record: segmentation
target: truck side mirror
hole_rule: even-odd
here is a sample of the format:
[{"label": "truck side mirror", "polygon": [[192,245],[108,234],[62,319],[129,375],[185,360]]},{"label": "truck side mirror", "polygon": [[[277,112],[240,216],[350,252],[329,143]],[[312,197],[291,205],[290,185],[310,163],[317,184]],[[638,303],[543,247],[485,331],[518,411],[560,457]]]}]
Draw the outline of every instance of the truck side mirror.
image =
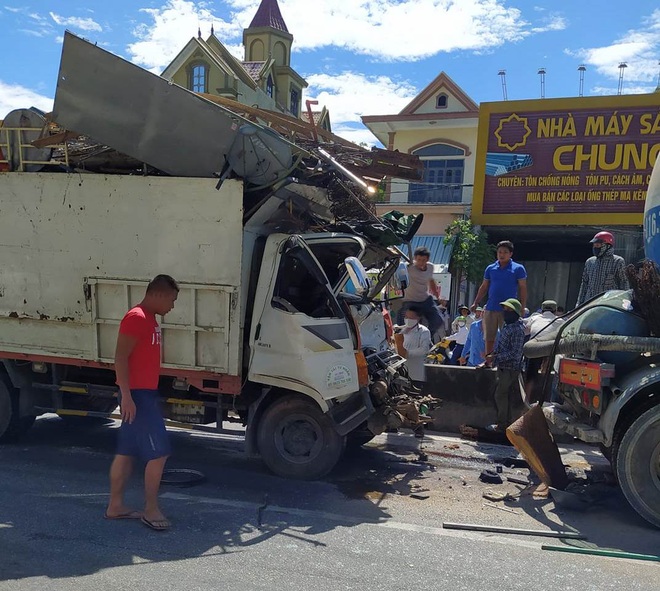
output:
[{"label": "truck side mirror", "polygon": [[354,286],[358,295],[363,295],[367,293],[370,287],[370,283],[366,271],[360,261],[355,257],[347,257],[344,261],[349,277]]},{"label": "truck side mirror", "polygon": [[397,290],[404,290],[408,287],[409,283],[409,277],[407,265],[403,262],[400,262],[398,267],[392,278],[393,287]]}]

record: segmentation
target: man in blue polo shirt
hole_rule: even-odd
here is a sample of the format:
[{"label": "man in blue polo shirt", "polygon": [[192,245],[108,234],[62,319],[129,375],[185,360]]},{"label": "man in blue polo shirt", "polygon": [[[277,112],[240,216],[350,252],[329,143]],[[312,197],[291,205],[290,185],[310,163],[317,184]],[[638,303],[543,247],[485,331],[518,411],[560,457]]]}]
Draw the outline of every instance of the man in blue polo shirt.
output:
[{"label": "man in blue polo shirt", "polygon": [[523,309],[525,308],[527,296],[526,271],[523,265],[516,263],[512,258],[514,248],[511,241],[502,241],[497,244],[497,261],[486,267],[483,281],[472,306],[474,312],[487,293],[488,297],[483,316],[483,327],[486,344],[486,355],[492,352],[498,330],[503,326],[504,321],[500,302],[513,298],[518,299]]}]

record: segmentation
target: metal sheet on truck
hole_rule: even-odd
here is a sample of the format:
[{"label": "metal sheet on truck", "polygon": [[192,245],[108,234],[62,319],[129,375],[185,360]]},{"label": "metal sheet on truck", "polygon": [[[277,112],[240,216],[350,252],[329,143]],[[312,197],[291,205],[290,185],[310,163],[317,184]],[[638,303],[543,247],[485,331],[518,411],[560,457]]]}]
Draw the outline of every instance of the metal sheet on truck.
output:
[{"label": "metal sheet on truck", "polygon": [[175,176],[208,177],[222,170],[228,152],[244,120],[239,116],[102,49],[68,32],[64,40],[52,119],[70,130],[90,136],[95,140]]},{"label": "metal sheet on truck", "polygon": [[112,361],[119,320],[129,307],[139,302],[149,279],[160,272],[173,275],[183,287],[175,307],[163,322],[163,361],[165,366],[238,375],[240,367],[240,323],[242,212],[243,187],[240,181],[226,181],[218,193],[213,179],[46,173],[12,173],[0,175],[0,237],[0,353],[8,352],[103,362]]}]

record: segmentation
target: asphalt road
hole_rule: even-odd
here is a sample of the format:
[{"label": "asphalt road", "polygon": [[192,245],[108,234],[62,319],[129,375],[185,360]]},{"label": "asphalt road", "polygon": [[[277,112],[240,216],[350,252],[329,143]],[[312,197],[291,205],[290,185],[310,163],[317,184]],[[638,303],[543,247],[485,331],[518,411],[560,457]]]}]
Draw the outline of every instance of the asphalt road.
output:
[{"label": "asphalt road", "polygon": [[[477,481],[480,470],[492,460],[507,462],[515,456],[508,447],[470,446],[456,439],[437,437],[425,445],[430,461],[419,461],[414,452],[417,442],[407,434],[387,436],[346,459],[325,481],[307,483],[286,481],[269,474],[258,461],[243,458],[241,438],[179,431],[173,433],[175,454],[168,466],[203,470],[208,481],[191,488],[163,487],[163,508],[174,524],[168,533],[153,532],[137,521],[108,521],[101,518],[107,501],[107,472],[114,446],[114,426],[74,427],[57,418],[41,419],[19,444],[0,446],[0,590],[22,591],[35,590],[233,590],[476,590],[658,590],[660,578],[659,563],[564,554],[541,550],[541,544],[566,545],[569,541],[442,529],[443,521],[542,529],[579,530],[589,540],[569,542],[574,545],[609,548],[647,554],[660,553],[660,533],[635,516],[614,485],[595,484],[592,502],[584,511],[559,510],[550,500],[525,495],[512,502],[485,505],[481,494],[488,489],[519,495],[521,487],[510,483],[488,486]],[[575,449],[572,456],[577,471],[589,471],[588,456]],[[137,507],[140,500],[140,477],[136,474],[128,499]],[[514,460],[503,474],[524,477],[529,473]]]}]

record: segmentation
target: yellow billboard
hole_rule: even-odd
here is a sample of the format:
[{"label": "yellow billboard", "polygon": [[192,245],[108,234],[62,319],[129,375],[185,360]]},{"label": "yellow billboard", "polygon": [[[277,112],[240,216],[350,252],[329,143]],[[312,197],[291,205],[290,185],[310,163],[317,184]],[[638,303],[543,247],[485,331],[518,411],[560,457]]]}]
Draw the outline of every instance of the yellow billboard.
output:
[{"label": "yellow billboard", "polygon": [[531,100],[482,103],[480,107],[472,217],[474,223],[488,225],[641,225],[648,182],[653,165],[660,151],[660,93],[654,94]]}]

